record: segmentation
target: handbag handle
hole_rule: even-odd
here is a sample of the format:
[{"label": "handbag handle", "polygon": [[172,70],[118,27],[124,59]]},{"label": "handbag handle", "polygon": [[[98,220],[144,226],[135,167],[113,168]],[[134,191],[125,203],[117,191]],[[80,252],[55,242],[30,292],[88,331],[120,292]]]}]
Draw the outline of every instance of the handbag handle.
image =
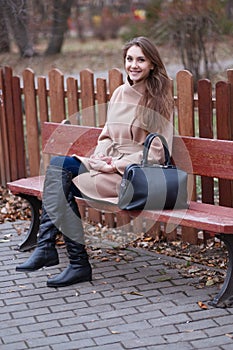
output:
[{"label": "handbag handle", "polygon": [[161,135],[157,133],[149,133],[151,134],[147,135],[144,145],[143,154],[142,165],[144,165],[148,164],[148,155],[149,149],[154,138],[158,137],[161,141],[163,145],[165,156],[165,160],[164,165],[171,165],[171,161],[170,154],[168,149],[168,145],[166,139]]}]

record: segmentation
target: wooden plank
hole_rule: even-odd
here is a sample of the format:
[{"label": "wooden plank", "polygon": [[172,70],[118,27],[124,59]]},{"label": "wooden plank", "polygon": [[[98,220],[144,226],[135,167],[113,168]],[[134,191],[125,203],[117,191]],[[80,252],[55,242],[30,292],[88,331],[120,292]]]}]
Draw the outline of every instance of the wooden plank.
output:
[{"label": "wooden plank", "polygon": [[[46,86],[46,78],[44,77],[38,77],[37,84],[38,84],[37,95],[38,102],[39,122],[39,133],[41,130],[41,126],[44,122],[49,121],[49,117],[48,96],[48,92]],[[41,155],[41,159],[40,170],[41,172],[45,173],[47,167],[50,161],[50,156],[47,155],[42,153]]]},{"label": "wooden plank", "polygon": [[[81,98],[81,109],[82,107],[81,114],[81,121],[82,125],[96,126],[95,105],[94,81],[94,75],[92,71],[88,69],[87,69],[80,71]],[[89,208],[88,211],[88,216],[90,221],[95,222],[101,222],[101,213],[95,210],[96,209]],[[92,150],[91,154],[92,152],[93,154],[93,148]]]},{"label": "wooden plank", "polygon": [[13,96],[12,83],[13,76],[12,75],[12,68],[8,67],[5,67],[4,71],[5,99],[5,108],[6,124],[8,136],[8,140],[9,154],[8,154],[10,161],[10,175],[12,180],[16,179],[18,178],[17,159],[17,152],[16,133],[16,129],[17,127],[15,123],[14,114]]},{"label": "wooden plank", "polygon": [[29,195],[35,196],[41,199],[42,197],[43,188],[45,176],[35,176],[37,177],[32,177],[24,178],[17,180],[13,182],[8,182],[8,187],[14,195],[15,194],[19,194],[21,193]]},{"label": "wooden plank", "polygon": [[45,122],[48,121],[49,121],[48,106],[48,97],[46,85],[46,78],[44,77],[38,77],[37,81],[38,85],[37,93],[38,99],[38,107],[39,115],[40,125]]},{"label": "wooden plank", "polygon": [[95,109],[95,104],[94,83],[94,76],[92,71],[88,69],[85,69],[80,72],[81,94],[81,101],[82,109],[81,113],[82,115],[82,125],[95,126],[96,126]]},{"label": "wooden plank", "polygon": [[66,118],[65,105],[64,81],[64,77],[61,71],[57,69],[53,69],[48,73],[49,81],[49,85],[50,107],[51,115],[50,120],[53,122],[60,122]]},{"label": "wooden plank", "polygon": [[[214,232],[213,234],[218,233],[224,233],[228,234],[233,233],[233,208],[228,208],[219,206],[215,206],[203,203],[195,202],[191,201],[189,209],[171,210],[154,211],[150,210],[140,211],[128,211],[131,217],[139,217],[140,215],[151,220],[155,222],[162,222],[178,226],[179,225],[192,228]],[[81,198],[75,198],[78,203],[85,201],[86,205],[100,209],[110,212],[114,212],[119,215],[125,213],[125,211],[120,209],[115,205],[107,203],[90,200],[88,200]]]},{"label": "wooden plank", "polygon": [[0,69],[0,171],[1,183],[4,187],[5,186],[7,182],[11,180],[10,171],[10,159],[9,152],[8,139],[7,124],[5,106],[5,96],[6,98],[5,89],[4,78],[3,69]]},{"label": "wooden plank", "polygon": [[107,117],[107,103],[108,99],[107,94],[107,86],[106,79],[98,78],[97,77],[96,84],[97,94],[98,112],[98,119],[97,126],[102,127],[104,127]]},{"label": "wooden plank", "polygon": [[[198,101],[199,101],[198,105],[199,125],[199,137],[209,138],[213,138],[213,124],[212,101],[212,86],[210,81],[206,79],[198,80],[197,90],[198,88]],[[214,182],[213,178],[207,177],[202,176],[201,181],[201,198],[204,203],[214,204]]]},{"label": "wooden plank", "polygon": [[[188,70],[184,70],[177,73],[176,77],[177,85],[177,99],[178,121],[178,130],[180,135],[194,136],[195,132],[194,123],[194,87],[193,76]],[[196,230],[183,228],[182,231],[182,239],[187,242],[195,244],[197,243],[197,234]],[[195,200],[196,198],[196,182],[194,177],[193,181],[193,190],[192,199]]]},{"label": "wooden plank", "polygon": [[[230,92],[230,113],[231,129],[231,140],[233,140],[233,69],[228,69],[227,72],[227,76],[228,82],[229,82],[231,87]],[[231,184],[231,196],[233,199],[233,184]]]},{"label": "wooden plank", "polygon": [[78,89],[77,83],[77,79],[70,77],[66,79],[67,87],[67,96],[68,116],[69,121],[70,119],[71,124],[80,124],[80,120],[78,119],[79,111]]},{"label": "wooden plank", "polygon": [[18,77],[13,77],[12,82],[13,101],[14,109],[14,115],[15,125],[17,126],[16,137],[17,147],[16,147],[17,169],[17,178],[21,178],[26,176],[26,165],[25,144],[25,140],[23,127],[24,123],[23,124],[22,102],[20,84],[20,78]]},{"label": "wooden plank", "polygon": [[25,105],[26,125],[26,133],[28,149],[27,150],[28,154],[29,170],[30,176],[35,176],[39,174],[40,158],[40,153],[39,134],[37,113],[36,94],[35,89],[34,72],[30,69],[24,69],[22,76],[23,76],[24,88],[23,87]]},{"label": "wooden plank", "polygon": [[[223,140],[187,137],[183,136],[184,137],[174,137],[174,146],[173,155],[177,166],[186,171],[198,175],[214,177],[226,179],[232,179],[233,173],[233,155],[232,153],[233,141],[229,141]],[[187,157],[190,156],[191,164]],[[200,154],[201,156],[201,163],[200,160]]]},{"label": "wooden plank", "polygon": [[177,99],[178,121],[179,121],[178,128],[179,134],[183,136],[194,136],[194,91],[193,76],[188,70],[183,70],[178,72],[176,76],[177,86]]},{"label": "wooden plank", "polygon": [[115,68],[113,69],[111,69],[108,74],[109,84],[109,99],[111,98],[112,94],[117,87],[123,84],[123,75],[121,71],[119,69]]},{"label": "wooden plank", "polygon": [[[217,138],[225,140],[231,140],[231,132],[230,109],[230,83],[225,82],[221,81],[216,84],[216,107],[217,129]],[[233,206],[232,189],[231,190],[232,183],[231,181],[223,180],[219,180],[219,204],[227,206]],[[227,167],[225,171],[228,171]]]},{"label": "wooden plank", "polygon": [[233,140],[233,69],[228,69],[227,71],[227,75],[228,83],[229,83],[231,87],[230,92],[230,113],[231,129],[231,140]]},{"label": "wooden plank", "polygon": [[[108,101],[107,90],[107,84],[106,79],[98,78],[97,77],[96,83],[97,99],[98,113],[96,122],[99,127],[104,127],[107,117],[107,105]],[[105,221],[105,225],[109,227],[115,227],[116,223],[116,216],[113,214],[109,213],[105,213],[104,217]]]},{"label": "wooden plank", "polygon": [[45,123],[42,127],[42,148],[43,152],[50,154],[63,155],[67,155],[78,154],[81,156],[87,156],[93,154],[93,147],[96,145],[98,137],[102,129],[100,128],[96,128],[81,126],[70,125],[53,123]]}]

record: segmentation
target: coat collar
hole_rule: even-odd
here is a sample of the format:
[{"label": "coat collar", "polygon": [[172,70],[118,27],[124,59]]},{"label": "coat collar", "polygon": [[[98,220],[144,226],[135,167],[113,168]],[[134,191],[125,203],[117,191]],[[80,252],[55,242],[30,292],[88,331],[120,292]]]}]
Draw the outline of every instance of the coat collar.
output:
[{"label": "coat collar", "polygon": [[132,89],[142,95],[144,94],[146,88],[145,81],[142,81],[132,85],[132,84],[129,79],[129,77],[127,77],[126,82],[126,84],[127,88]]}]

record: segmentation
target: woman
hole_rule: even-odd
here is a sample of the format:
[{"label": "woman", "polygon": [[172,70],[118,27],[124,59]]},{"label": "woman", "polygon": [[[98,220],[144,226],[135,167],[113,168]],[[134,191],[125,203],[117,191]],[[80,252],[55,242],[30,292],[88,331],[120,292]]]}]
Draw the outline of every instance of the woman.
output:
[{"label": "woman", "polygon": [[[75,201],[74,196],[85,196],[98,200],[103,200],[117,204],[120,183],[125,167],[131,163],[139,163],[142,158],[143,144],[148,133],[153,132],[159,132],[166,138],[171,152],[173,129],[172,117],[173,113],[173,101],[170,81],[157,49],[150,40],[144,37],[137,37],[124,45],[123,53],[125,68],[127,75],[126,82],[114,91],[109,104],[107,121],[99,137],[97,146],[93,155],[89,158],[73,156],[74,157],[53,157],[47,169],[44,186],[42,211],[37,248],[26,262],[16,267],[16,271],[35,271],[44,266],[52,266],[59,263],[57,251],[55,247],[55,240],[58,232],[62,232],[65,241],[70,263],[66,269],[59,275],[46,281],[48,287],[61,287],[81,282],[92,280],[92,271],[84,245],[84,234],[79,212]],[[160,141],[156,139],[150,149],[150,158],[155,162],[160,163],[164,162],[163,147]]]}]

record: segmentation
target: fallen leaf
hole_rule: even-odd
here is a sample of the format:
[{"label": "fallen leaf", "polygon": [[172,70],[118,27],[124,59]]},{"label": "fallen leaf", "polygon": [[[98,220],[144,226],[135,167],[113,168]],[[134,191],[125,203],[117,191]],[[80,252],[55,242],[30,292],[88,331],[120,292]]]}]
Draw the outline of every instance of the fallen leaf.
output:
[{"label": "fallen leaf", "polygon": [[212,279],[208,279],[206,283],[206,286],[211,286],[215,284],[214,280]]},{"label": "fallen leaf", "polygon": [[156,282],[162,282],[172,280],[172,277],[168,275],[163,275],[165,276],[162,276],[156,279]]},{"label": "fallen leaf", "polygon": [[103,262],[108,261],[110,260],[106,257],[105,257],[101,258],[102,263]]},{"label": "fallen leaf", "polygon": [[226,335],[226,336],[232,339],[233,339],[233,334],[230,334],[228,333],[224,335]]},{"label": "fallen leaf", "polygon": [[208,309],[208,306],[201,301],[199,301],[198,304],[201,309]]},{"label": "fallen leaf", "polygon": [[123,291],[122,295],[123,294],[127,294],[139,296],[143,296],[144,295],[136,291]]}]

